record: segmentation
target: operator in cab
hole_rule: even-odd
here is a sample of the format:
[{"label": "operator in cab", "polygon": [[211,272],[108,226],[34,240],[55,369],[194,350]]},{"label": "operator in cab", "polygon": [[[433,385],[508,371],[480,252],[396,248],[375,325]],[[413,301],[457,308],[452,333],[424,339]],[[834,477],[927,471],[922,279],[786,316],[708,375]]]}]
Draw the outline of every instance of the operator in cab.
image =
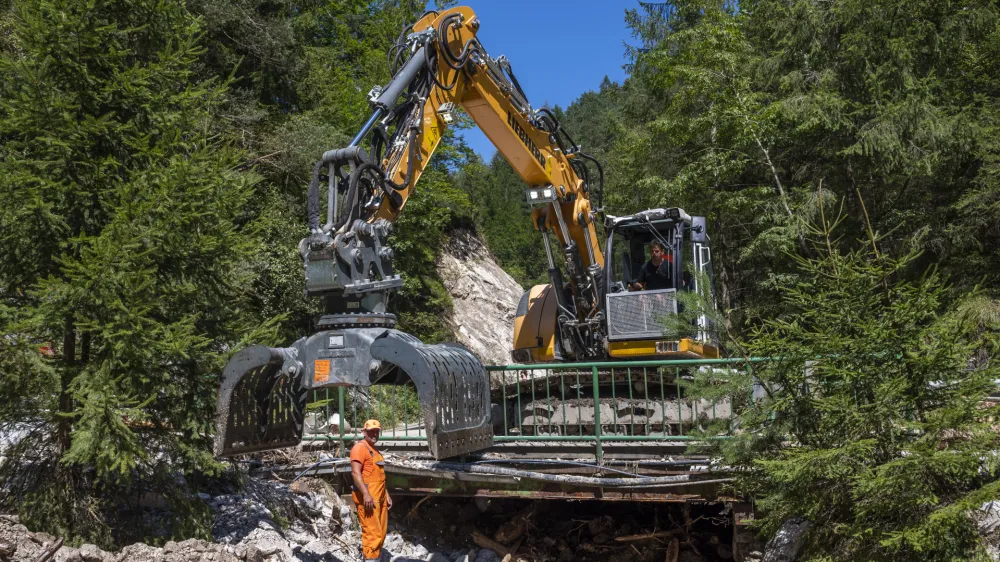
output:
[{"label": "operator in cab", "polygon": [[380,559],[382,547],[387,533],[388,512],[394,504],[386,489],[385,483],[384,458],[376,447],[380,432],[380,421],[371,419],[364,423],[364,439],[353,446],[350,455],[354,488],[352,496],[356,506],[362,532],[362,553],[366,562],[374,562]]},{"label": "operator in cab", "polygon": [[650,260],[643,265],[639,273],[637,280],[628,287],[629,291],[644,290],[652,290],[672,288],[671,261],[667,255],[663,246],[659,241],[653,241],[650,245]]}]

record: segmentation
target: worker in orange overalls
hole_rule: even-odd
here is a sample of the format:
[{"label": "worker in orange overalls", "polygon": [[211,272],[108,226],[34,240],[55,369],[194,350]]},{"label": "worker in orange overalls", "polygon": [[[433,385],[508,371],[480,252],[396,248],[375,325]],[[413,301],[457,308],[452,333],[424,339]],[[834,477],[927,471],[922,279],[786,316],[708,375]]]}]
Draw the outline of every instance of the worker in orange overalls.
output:
[{"label": "worker in orange overalls", "polygon": [[366,562],[379,560],[383,543],[387,532],[388,512],[392,506],[392,500],[385,487],[384,458],[375,446],[380,436],[380,422],[372,418],[364,423],[364,439],[353,446],[350,455],[354,490],[352,495],[357,509],[362,532],[362,553]]}]

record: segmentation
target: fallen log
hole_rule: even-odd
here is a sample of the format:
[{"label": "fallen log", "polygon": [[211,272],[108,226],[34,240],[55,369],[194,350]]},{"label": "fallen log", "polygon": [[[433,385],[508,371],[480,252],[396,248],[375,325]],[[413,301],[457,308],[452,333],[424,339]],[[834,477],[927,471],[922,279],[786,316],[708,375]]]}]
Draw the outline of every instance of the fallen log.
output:
[{"label": "fallen log", "polygon": [[509,548],[485,535],[477,530],[472,531],[472,538],[475,543],[482,548],[486,548],[495,552],[501,557],[505,556],[511,552]]},{"label": "fallen log", "polygon": [[34,560],[33,562],[46,562],[52,558],[61,547],[63,544],[63,539],[59,538],[55,543],[44,548]]}]

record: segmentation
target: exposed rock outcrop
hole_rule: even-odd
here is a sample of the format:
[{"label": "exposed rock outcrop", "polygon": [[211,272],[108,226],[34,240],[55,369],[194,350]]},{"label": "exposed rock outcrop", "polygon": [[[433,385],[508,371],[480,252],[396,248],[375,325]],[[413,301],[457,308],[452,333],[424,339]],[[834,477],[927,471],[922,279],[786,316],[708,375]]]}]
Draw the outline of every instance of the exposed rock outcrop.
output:
[{"label": "exposed rock outcrop", "polygon": [[763,562],[795,562],[798,558],[805,543],[806,536],[812,526],[812,522],[800,517],[795,517],[784,522],[778,532],[766,546],[764,555]]},{"label": "exposed rock outcrop", "polygon": [[470,230],[459,230],[454,233],[444,249],[437,265],[439,274],[453,301],[453,310],[445,319],[455,335],[457,341],[467,347],[485,363],[492,365],[506,364],[510,362],[510,350],[513,337],[513,321],[517,306],[523,291],[522,287],[498,265],[480,239]]},{"label": "exposed rock outcrop", "polygon": [[971,514],[976,523],[982,542],[983,549],[990,560],[996,561],[1000,561],[1000,500],[993,500],[985,503]]}]

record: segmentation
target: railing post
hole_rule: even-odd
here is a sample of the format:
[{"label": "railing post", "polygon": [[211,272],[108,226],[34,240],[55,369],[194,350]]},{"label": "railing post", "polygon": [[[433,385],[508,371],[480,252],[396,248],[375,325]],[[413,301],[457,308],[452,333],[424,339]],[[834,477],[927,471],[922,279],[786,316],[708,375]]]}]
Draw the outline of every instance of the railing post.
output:
[{"label": "railing post", "polygon": [[596,450],[596,459],[598,464],[603,463],[601,416],[598,372],[597,365],[592,365],[592,379],[595,409],[594,412],[595,430]]},{"label": "railing post", "polygon": [[340,445],[343,452],[345,449],[344,430],[345,418],[345,391],[343,386],[339,386],[338,389],[339,427],[339,431]]}]

